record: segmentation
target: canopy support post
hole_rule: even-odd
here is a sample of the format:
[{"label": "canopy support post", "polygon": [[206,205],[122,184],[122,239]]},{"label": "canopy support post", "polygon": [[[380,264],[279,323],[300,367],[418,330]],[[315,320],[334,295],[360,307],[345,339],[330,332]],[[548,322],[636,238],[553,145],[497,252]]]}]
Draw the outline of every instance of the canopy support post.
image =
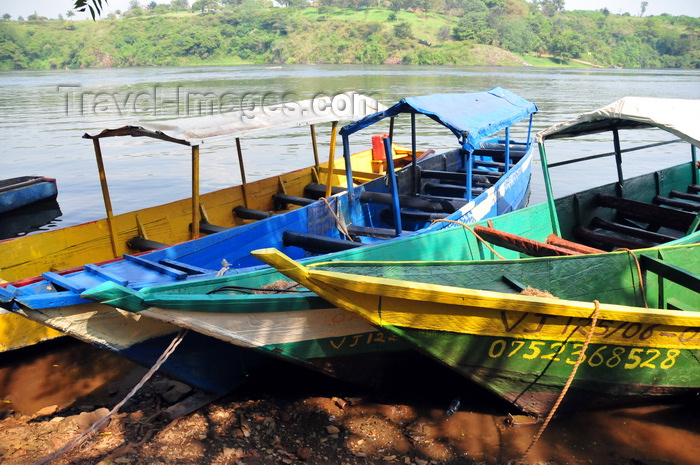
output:
[{"label": "canopy support post", "polygon": [[531,138],[531,134],[533,122],[533,114],[530,114],[527,135],[526,150],[529,149],[532,141]]},{"label": "canopy support post", "polygon": [[99,175],[101,187],[107,218],[108,225],[110,233],[110,238],[113,255],[115,258],[119,257],[117,248],[115,227],[113,223],[113,211],[110,198],[103,161],[100,144],[98,138],[93,138],[93,143]]},{"label": "canopy support post", "polygon": [[199,145],[193,145],[191,153],[192,153],[192,219],[191,238],[196,240],[199,236],[200,228],[200,222],[199,203],[200,205],[199,190],[200,177],[199,168]]},{"label": "canopy support post", "polygon": [[[395,228],[396,236],[399,237],[402,231],[402,224],[400,210],[399,194],[396,176],[396,172],[394,168],[394,163],[393,156],[386,156],[387,164],[387,175],[389,179],[390,188],[392,196],[392,207],[395,219]],[[384,141],[385,153],[391,154],[392,143],[390,138],[385,138]]]},{"label": "canopy support post", "polygon": [[552,187],[547,160],[546,151],[544,146],[544,142],[539,142],[539,147],[540,159],[542,166],[544,182],[547,199],[547,203],[549,208],[550,216],[552,223],[552,228],[555,234],[561,237],[561,233],[555,205]]},{"label": "canopy support post", "polygon": [[390,118],[390,126],[389,133],[389,137],[393,142],[394,127],[395,117],[393,116],[391,117]]},{"label": "canopy support post", "polygon": [[348,135],[342,134],[343,150],[343,155],[345,163],[346,176],[347,184],[347,194],[348,198],[349,210],[352,214],[353,209],[354,195],[354,191],[352,181],[352,172],[350,152],[349,141]]},{"label": "canopy support post", "polygon": [[[412,148],[412,168],[413,190],[414,195],[419,195],[419,184],[417,168],[417,152],[416,129],[416,116],[414,111],[411,114]],[[387,153],[387,157],[391,156],[393,161],[393,152]]]},{"label": "canopy support post", "polygon": [[[337,133],[336,128],[337,130],[338,121],[332,121],[331,136],[329,153],[328,174],[326,180],[326,190],[325,197],[327,198],[331,196],[332,190],[332,177],[334,169],[335,148],[336,144]],[[348,180],[349,187],[352,179],[351,176]]]},{"label": "canopy support post", "polygon": [[466,173],[466,177],[465,181],[466,187],[465,197],[468,201],[472,200],[473,174],[473,150],[468,150],[463,147],[462,149],[466,152],[464,163]]},{"label": "canopy support post", "polygon": [[314,124],[310,124],[310,129],[314,159],[314,165],[316,169],[317,170],[321,169],[320,168],[319,156],[318,151],[317,141],[315,129],[315,125]]},{"label": "canopy support post", "polygon": [[236,137],[235,142],[236,140],[236,145],[237,153],[239,164],[239,169],[241,174],[242,184],[241,184],[243,196],[243,202],[245,207],[248,208],[247,184],[244,165],[241,145],[240,138]]},{"label": "canopy support post", "polygon": [[618,130],[616,128],[612,130],[613,134],[613,138],[615,157],[618,179],[618,196],[623,197],[623,181],[624,181],[622,169],[622,155]]},{"label": "canopy support post", "polygon": [[505,132],[505,160],[504,173],[508,173],[510,166],[510,127],[506,127]]},{"label": "canopy support post", "polygon": [[692,170],[692,180],[693,184],[698,184],[698,169],[700,169],[700,166],[698,166],[697,153],[696,146],[691,144],[691,148]]}]

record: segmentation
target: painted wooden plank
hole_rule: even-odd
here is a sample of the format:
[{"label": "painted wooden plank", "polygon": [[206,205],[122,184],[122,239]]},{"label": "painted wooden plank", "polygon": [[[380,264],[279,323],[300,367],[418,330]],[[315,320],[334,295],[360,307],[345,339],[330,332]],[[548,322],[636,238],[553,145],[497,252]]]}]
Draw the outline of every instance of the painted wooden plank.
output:
[{"label": "painted wooden plank", "polygon": [[72,292],[78,294],[82,293],[86,287],[78,285],[70,280],[70,278],[58,274],[54,272],[46,272],[41,275],[43,279],[44,279],[59,287]]},{"label": "painted wooden plank", "polygon": [[131,262],[136,263],[147,268],[172,277],[179,280],[184,279],[189,275],[183,271],[177,270],[172,268],[158,263],[153,261],[142,258],[137,256],[125,254],[123,258]]},{"label": "painted wooden plank", "polygon": [[83,267],[87,273],[97,276],[108,281],[114,282],[123,286],[128,285],[129,281],[123,278],[124,277],[117,276],[103,269],[96,265],[92,264],[87,264]]}]

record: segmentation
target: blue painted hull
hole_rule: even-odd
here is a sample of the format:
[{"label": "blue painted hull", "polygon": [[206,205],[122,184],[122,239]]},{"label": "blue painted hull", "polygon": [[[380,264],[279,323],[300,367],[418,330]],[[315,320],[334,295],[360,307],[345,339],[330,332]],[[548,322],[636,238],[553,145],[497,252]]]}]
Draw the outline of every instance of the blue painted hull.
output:
[{"label": "blue painted hull", "polygon": [[[352,218],[355,225],[374,228],[392,228],[392,218],[386,215],[386,205],[356,201],[365,192],[389,194],[384,181],[380,179],[357,187],[354,192],[355,201],[351,202],[345,193],[312,204],[284,214],[191,241],[126,259],[93,266],[68,274],[43,274],[47,279],[20,287],[8,286],[4,293],[16,292],[14,296],[5,296],[6,301],[16,300],[10,309],[22,308],[22,314],[75,337],[111,350],[143,366],[151,366],[180,328],[173,323],[170,330],[152,337],[147,334],[135,334],[125,342],[123,337],[111,339],[109,323],[99,330],[101,339],[97,342],[74,322],[100,318],[91,315],[97,306],[99,315],[117,311],[112,308],[82,299],[81,292],[108,281],[116,281],[135,289],[183,280],[194,280],[213,276],[220,270],[223,259],[230,265],[224,274],[232,274],[266,266],[250,256],[250,251],[267,247],[276,247],[297,258],[322,255],[330,260],[335,253],[323,254],[311,253],[299,247],[285,243],[285,230],[337,239],[341,239],[332,212],[342,211],[345,218]],[[256,352],[191,331],[186,339],[197,341],[178,348],[160,371],[166,375],[211,392],[225,392],[237,387],[265,356]],[[464,201],[462,207],[447,215],[446,219],[470,223],[509,212],[524,205],[528,196],[532,156],[528,150],[516,165],[495,184],[470,202]],[[393,241],[456,225],[446,222],[427,221],[404,224],[404,229],[411,228],[398,238],[386,239],[363,237],[364,244],[368,246],[379,242]],[[67,308],[82,316],[74,320],[62,320],[54,316]],[[424,165],[445,164],[443,158],[458,157],[457,150],[428,161]],[[225,370],[218,366],[221,359],[227,361]],[[406,168],[400,178],[409,172]]]},{"label": "blue painted hull", "polygon": [[[507,213],[524,205],[527,200],[532,162],[532,141],[516,142],[508,135],[510,126],[529,117],[537,111],[536,106],[503,89],[496,88],[484,93],[445,95],[403,100],[390,109],[358,121],[363,128],[393,114],[408,111],[414,117],[417,110],[451,130],[458,139],[460,148],[425,158],[389,176],[377,179],[294,210],[194,240],[138,255],[125,255],[123,260],[89,265],[78,271],[48,272],[37,278],[0,287],[0,305],[84,340],[128,355],[134,361],[149,367],[163,346],[154,342],[162,337],[168,339],[178,331],[175,320],[166,322],[145,318],[134,324],[120,311],[82,299],[81,292],[109,281],[135,290],[183,280],[194,280],[218,275],[239,273],[267,266],[250,255],[252,250],[275,247],[296,260],[321,255],[331,260],[335,251],[393,241],[432,231],[455,226],[454,222],[469,223]],[[195,374],[197,368],[222,359],[216,353],[179,350],[170,356],[175,372],[186,382],[203,384]],[[122,331],[119,338],[110,334],[110,323],[119,326],[123,321],[132,324],[134,334],[115,326],[113,331]],[[344,155],[349,161],[350,155],[345,126],[340,132],[344,140]],[[488,138],[505,129],[507,142]],[[202,344],[217,347],[218,342],[208,337]],[[437,110],[446,110],[445,118],[440,119]],[[94,329],[98,321],[102,321],[102,330]],[[347,174],[351,179],[351,166],[346,166]]]},{"label": "blue painted hull", "polygon": [[57,188],[55,179],[32,176],[26,176],[9,179],[0,180],[0,214],[23,207],[42,200],[53,199],[57,197]]}]

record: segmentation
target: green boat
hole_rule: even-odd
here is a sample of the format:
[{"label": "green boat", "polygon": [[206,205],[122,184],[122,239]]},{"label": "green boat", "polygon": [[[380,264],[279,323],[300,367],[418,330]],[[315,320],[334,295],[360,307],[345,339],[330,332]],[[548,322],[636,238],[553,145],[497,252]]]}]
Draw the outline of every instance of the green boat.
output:
[{"label": "green boat", "polygon": [[700,245],[694,244],[598,254],[507,260],[387,262],[335,261],[302,266],[273,248],[252,252],[256,256],[335,305],[361,316],[371,323],[415,345],[421,351],[495,393],[527,413],[544,417],[557,405],[560,412],[614,405],[671,396],[700,394]]},{"label": "green boat", "polygon": [[[686,114],[700,114],[700,101],[627,98],[595,112],[587,113],[571,123],[556,126],[540,133],[540,152],[549,201],[473,224],[450,224],[448,228],[365,247],[361,247],[299,261],[306,264],[332,260],[365,261],[417,260],[424,261],[510,259],[541,255],[608,251],[618,247],[635,248],[698,242],[697,217],[700,196],[690,193],[698,185],[695,147],[700,139],[699,126],[685,128],[677,122]],[[378,378],[390,367],[396,367],[409,360],[405,356],[408,346],[383,329],[379,329],[291,282],[275,269],[265,268],[239,274],[130,290],[113,283],[107,283],[83,293],[83,297],[178,325],[239,345],[278,355],[313,367],[325,373],[351,380]],[[604,131],[613,132],[616,150],[605,154],[618,169],[620,181],[554,200],[544,143],[547,138],[582,135]],[[659,140],[670,134],[681,137],[672,141],[690,161],[632,178],[624,178],[621,166],[623,152],[619,145],[620,135],[628,134],[633,141],[638,130],[655,128]],[[625,232],[602,229],[601,225],[623,225]],[[661,122],[651,118],[660,113],[670,116]],[[587,243],[588,249],[572,245],[573,241]],[[636,108],[635,112],[619,111],[627,105]],[[657,143],[646,145],[646,150],[656,150]],[[411,209],[401,208],[403,214],[411,215]],[[684,200],[675,197],[684,192]]]}]

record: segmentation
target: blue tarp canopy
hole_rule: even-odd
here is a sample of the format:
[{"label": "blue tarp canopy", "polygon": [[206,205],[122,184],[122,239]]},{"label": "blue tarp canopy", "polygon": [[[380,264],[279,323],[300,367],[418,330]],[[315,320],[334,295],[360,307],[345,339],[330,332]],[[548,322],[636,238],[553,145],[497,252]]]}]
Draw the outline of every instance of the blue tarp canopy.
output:
[{"label": "blue tarp canopy", "polygon": [[387,118],[403,113],[419,113],[427,116],[451,130],[458,138],[462,146],[470,152],[476,149],[485,138],[489,137],[537,112],[537,105],[501,87],[496,87],[487,91],[474,93],[450,94],[438,94],[405,98],[386,110],[375,113],[343,127],[340,132],[340,136],[347,136]]}]

